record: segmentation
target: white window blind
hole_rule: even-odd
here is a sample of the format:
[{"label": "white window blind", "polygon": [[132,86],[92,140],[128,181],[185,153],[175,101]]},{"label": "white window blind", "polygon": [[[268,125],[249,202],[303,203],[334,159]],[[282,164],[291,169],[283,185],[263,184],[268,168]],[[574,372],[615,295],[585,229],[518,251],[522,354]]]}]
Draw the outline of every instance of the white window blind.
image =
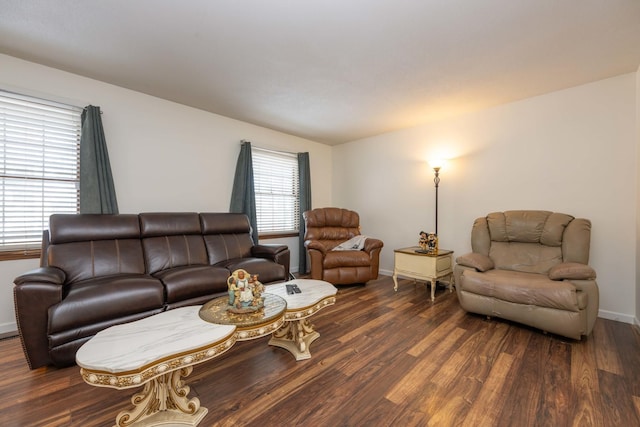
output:
[{"label": "white window blind", "polygon": [[48,217],[54,213],[77,213],[79,208],[79,148],[82,108],[75,107],[3,91],[0,92],[0,251],[26,251],[40,247],[43,230],[48,228]]},{"label": "white window blind", "polygon": [[263,234],[274,234],[299,232],[299,192],[298,163],[296,154],[272,151],[253,147],[252,152],[258,233]]}]

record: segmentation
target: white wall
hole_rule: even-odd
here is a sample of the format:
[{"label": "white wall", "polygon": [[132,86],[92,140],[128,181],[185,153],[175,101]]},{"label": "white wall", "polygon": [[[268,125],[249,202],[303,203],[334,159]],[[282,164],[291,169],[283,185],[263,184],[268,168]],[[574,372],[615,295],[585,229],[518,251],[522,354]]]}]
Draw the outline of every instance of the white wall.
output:
[{"label": "white wall", "polygon": [[[635,289],[636,296],[635,301],[636,306],[635,317],[635,324],[640,326],[640,194],[636,193],[636,260],[636,266]],[[636,184],[637,188],[640,188],[640,65],[636,73]]]},{"label": "white wall", "polygon": [[[103,110],[103,120],[120,211],[125,214],[149,211],[228,211],[235,166],[242,139],[250,140],[256,146],[294,152],[308,151],[310,155],[313,206],[323,206],[331,204],[331,172],[332,168],[331,147],[296,137],[202,111],[90,79],[24,61],[0,54],[0,88],[43,97],[80,106],[97,105]],[[19,274],[38,266],[38,260],[0,261],[0,281],[5,284],[0,290],[0,333],[15,330],[12,289],[13,279]],[[290,245],[292,271],[297,271],[298,261],[297,238],[277,240]]]},{"label": "white wall", "polygon": [[334,168],[333,205],[354,209],[361,214],[363,234],[379,237],[385,242],[380,268],[390,274],[393,268],[393,249],[417,244],[419,230],[434,230],[434,194],[433,173],[427,164],[428,159],[439,156],[450,159],[441,172],[439,222],[440,247],[454,250],[456,256],[470,251],[470,230],[474,219],[490,212],[514,209],[539,209],[562,212],[590,219],[592,223],[591,265],[596,269],[600,288],[600,316],[632,322],[635,315],[636,207],[636,72],[438,122],[365,139],[334,147],[333,154]]}]

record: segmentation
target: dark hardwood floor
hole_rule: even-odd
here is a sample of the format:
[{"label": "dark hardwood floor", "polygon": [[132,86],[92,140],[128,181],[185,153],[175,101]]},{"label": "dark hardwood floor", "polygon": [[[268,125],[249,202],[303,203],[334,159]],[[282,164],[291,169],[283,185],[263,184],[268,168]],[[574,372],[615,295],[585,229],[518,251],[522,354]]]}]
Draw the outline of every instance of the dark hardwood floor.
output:
[{"label": "dark hardwood floor", "polygon": [[[238,343],[220,358],[197,365],[187,380],[192,392],[209,411],[201,426],[452,426],[640,426],[640,332],[632,325],[599,319],[591,336],[581,341],[572,341],[504,321],[467,314],[459,306],[455,294],[439,288],[433,304],[424,285],[401,279],[399,291],[394,293],[391,277],[383,277],[364,286],[340,287],[336,305],[324,309],[311,318],[321,337],[311,345],[312,359],[298,362],[285,350],[267,345],[268,338]],[[0,340],[0,426],[112,426],[119,411],[129,406],[133,391],[91,387],[81,380],[78,368],[28,370],[17,338]]]}]

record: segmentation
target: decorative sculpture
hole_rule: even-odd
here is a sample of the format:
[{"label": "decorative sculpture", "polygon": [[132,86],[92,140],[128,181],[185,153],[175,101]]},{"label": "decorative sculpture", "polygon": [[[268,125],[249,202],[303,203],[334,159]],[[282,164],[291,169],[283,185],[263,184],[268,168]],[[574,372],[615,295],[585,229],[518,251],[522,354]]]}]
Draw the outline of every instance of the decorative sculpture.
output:
[{"label": "decorative sculpture", "polygon": [[428,254],[435,255],[437,255],[438,251],[438,238],[436,234],[432,232],[427,234],[427,247],[426,249]]},{"label": "decorative sculpture", "polygon": [[420,234],[419,245],[422,251],[426,252],[427,250],[427,233],[423,231],[421,231]]},{"label": "decorative sculpture", "polygon": [[418,244],[420,249],[415,250],[416,253],[420,253],[432,255],[438,255],[438,241],[437,234],[433,232],[428,233],[421,230]]},{"label": "decorative sculpture", "polygon": [[243,269],[239,269],[234,271],[227,280],[229,300],[227,310],[234,313],[249,313],[257,311],[264,307],[264,297],[261,296],[264,289],[264,285],[258,281],[258,274],[251,275]]}]

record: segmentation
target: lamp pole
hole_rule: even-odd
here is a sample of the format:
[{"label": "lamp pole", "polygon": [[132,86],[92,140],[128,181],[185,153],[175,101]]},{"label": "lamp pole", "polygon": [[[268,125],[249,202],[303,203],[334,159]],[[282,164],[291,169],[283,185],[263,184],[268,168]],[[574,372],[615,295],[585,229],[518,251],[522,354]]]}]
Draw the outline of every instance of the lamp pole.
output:
[{"label": "lamp pole", "polygon": [[435,176],[434,178],[435,190],[435,231],[436,237],[438,234],[438,191],[440,179],[439,177],[439,173],[440,167],[433,167],[434,172]]}]

